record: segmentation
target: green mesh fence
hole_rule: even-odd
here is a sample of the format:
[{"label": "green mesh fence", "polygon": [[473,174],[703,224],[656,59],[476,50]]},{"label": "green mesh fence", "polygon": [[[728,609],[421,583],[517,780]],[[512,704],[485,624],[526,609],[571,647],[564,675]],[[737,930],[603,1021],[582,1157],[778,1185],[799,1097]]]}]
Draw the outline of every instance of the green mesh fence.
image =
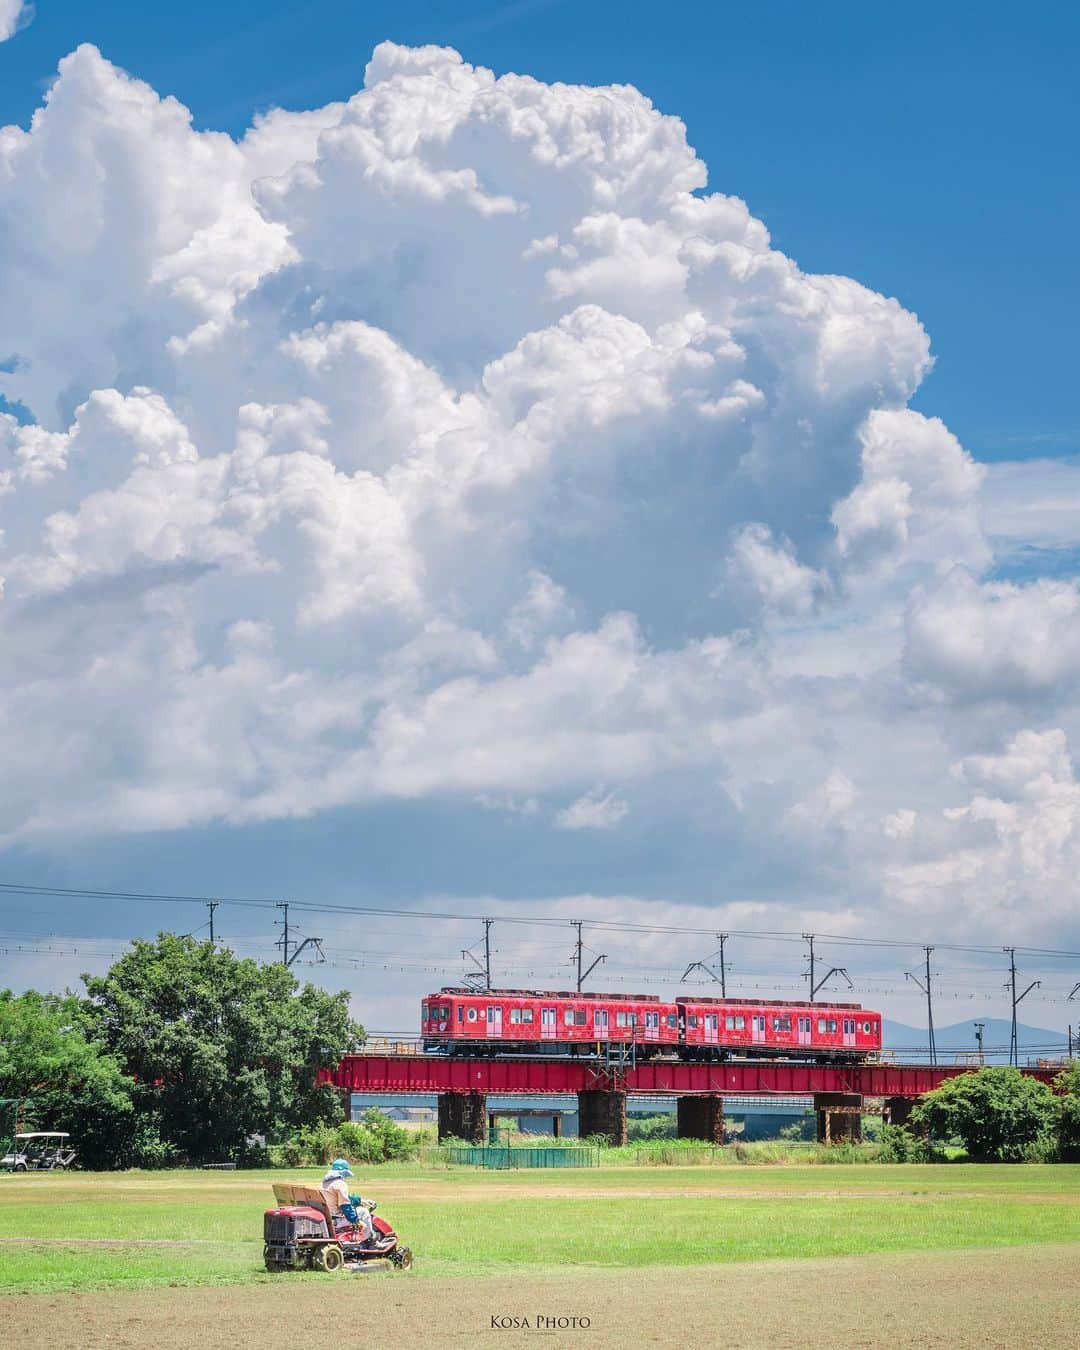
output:
[{"label": "green mesh fence", "polygon": [[557,1169],[599,1167],[600,1149],[587,1146],[541,1147],[491,1145],[451,1145],[444,1149],[447,1163],[468,1165],[491,1169],[525,1169],[540,1168]]}]

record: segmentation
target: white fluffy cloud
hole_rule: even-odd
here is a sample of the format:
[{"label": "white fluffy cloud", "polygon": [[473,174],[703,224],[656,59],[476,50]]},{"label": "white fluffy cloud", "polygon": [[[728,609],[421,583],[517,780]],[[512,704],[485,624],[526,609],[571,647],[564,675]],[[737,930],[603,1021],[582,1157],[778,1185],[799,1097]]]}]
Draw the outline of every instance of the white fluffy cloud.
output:
[{"label": "white fluffy cloud", "polygon": [[613,792],[605,792],[601,789],[593,788],[556,814],[555,823],[558,828],[568,830],[610,830],[616,828],[630,812],[629,804]]},{"label": "white fluffy cloud", "polygon": [[1074,916],[1080,896],[1080,788],[1062,729],[1019,732],[1000,754],[968,756],[955,766],[955,776],[974,791],[968,802],[934,814],[908,809],[886,822],[892,856],[885,872],[887,891],[910,911],[937,914],[949,903],[957,907],[967,922],[983,922],[1002,932],[1033,920],[1045,927]]},{"label": "white fluffy cloud", "polygon": [[0,0],[0,42],[6,41],[30,22],[34,14],[34,6],[26,0]]},{"label": "white fluffy cloud", "polygon": [[[7,843],[306,815],[331,807],[449,798],[588,836],[666,808],[707,835],[719,819],[748,857],[776,850],[795,886],[890,895],[909,812],[943,810],[949,764],[996,753],[1029,722],[1032,695],[1052,697],[1069,732],[1080,629],[1071,583],[993,581],[981,507],[985,473],[942,424],[905,406],[930,365],[928,337],[912,313],[845,277],[809,275],[777,250],[743,201],[711,191],[682,125],[631,88],[586,89],[491,73],[444,49],[376,49],[360,91],[342,104],[262,117],[241,140],[193,129],[188,112],[83,46],[67,57],[30,127],[0,129],[1,392],[26,416],[0,415],[0,709],[0,839]],[[973,706],[996,698],[995,743]]]},{"label": "white fluffy cloud", "polygon": [[937,588],[916,591],[907,615],[907,665],[914,677],[932,684],[957,700],[988,698],[1017,699],[1074,687],[1080,675],[1080,591],[1074,583],[1044,579],[1025,584],[997,582],[978,583],[964,569],[956,568]]}]

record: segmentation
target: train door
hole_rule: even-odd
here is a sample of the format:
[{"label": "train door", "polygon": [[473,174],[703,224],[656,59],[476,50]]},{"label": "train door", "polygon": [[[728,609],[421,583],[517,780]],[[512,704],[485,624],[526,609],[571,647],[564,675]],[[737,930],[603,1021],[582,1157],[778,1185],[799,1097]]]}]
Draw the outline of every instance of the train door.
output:
[{"label": "train door", "polygon": [[754,1044],[764,1043],[766,1039],[766,1017],[762,1014],[756,1014],[752,1016],[752,1040]]},{"label": "train door", "polygon": [[605,1009],[594,1009],[594,1039],[607,1039],[609,1034],[609,1012]]},{"label": "train door", "polygon": [[798,1021],[798,1044],[801,1046],[810,1046],[812,1043],[812,1029],[811,1018],[807,1016],[799,1016]]},{"label": "train door", "polygon": [[541,1040],[555,1040],[557,1032],[556,1009],[552,1007],[542,1007],[541,1012]]},{"label": "train door", "polygon": [[706,1013],[704,1016],[704,1038],[706,1043],[717,1043],[719,1039],[719,1015],[715,1013]]},{"label": "train door", "polygon": [[856,1023],[855,1019],[849,1018],[843,1018],[843,1045],[853,1047],[856,1045]]},{"label": "train door", "polygon": [[655,1011],[646,1011],[645,1016],[645,1040],[659,1040],[660,1013]]},{"label": "train door", "polygon": [[487,1012],[487,1031],[489,1039],[498,1039],[502,1037],[502,1005],[488,1005]]}]

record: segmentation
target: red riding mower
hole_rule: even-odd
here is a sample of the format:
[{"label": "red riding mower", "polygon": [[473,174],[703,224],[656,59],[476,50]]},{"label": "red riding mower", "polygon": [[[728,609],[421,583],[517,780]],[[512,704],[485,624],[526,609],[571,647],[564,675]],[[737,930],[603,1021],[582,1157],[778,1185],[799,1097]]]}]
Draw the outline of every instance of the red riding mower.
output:
[{"label": "red riding mower", "polygon": [[371,1243],[362,1242],[362,1230],[351,1227],[337,1228],[334,1218],[336,1198],[317,1186],[276,1183],[273,1187],[277,1207],[264,1212],[264,1260],[267,1271],[304,1270],[338,1271],[346,1266],[356,1269],[369,1261],[386,1260],[397,1269],[408,1269],[412,1264],[412,1250],[400,1245],[397,1235],[386,1221],[374,1215],[375,1203],[364,1201],[371,1213],[374,1233]]}]

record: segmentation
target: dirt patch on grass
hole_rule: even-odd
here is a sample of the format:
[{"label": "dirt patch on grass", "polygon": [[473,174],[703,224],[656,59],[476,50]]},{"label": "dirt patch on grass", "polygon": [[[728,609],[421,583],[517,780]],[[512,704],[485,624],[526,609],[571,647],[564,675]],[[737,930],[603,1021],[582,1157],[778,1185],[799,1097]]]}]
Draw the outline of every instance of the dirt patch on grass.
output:
[{"label": "dirt patch on grass", "polygon": [[[422,1347],[544,1346],[604,1350],[608,1347],[714,1347],[729,1350],[892,1350],[904,1347],[994,1350],[1072,1350],[1080,1304],[1075,1275],[1078,1247],[1055,1245],[699,1267],[617,1271],[570,1267],[541,1274],[419,1279],[379,1272],[321,1278],[282,1276],[255,1285],[41,1296],[29,1295],[0,1298],[0,1323],[10,1344],[47,1344],[51,1350],[172,1350],[195,1345],[202,1350],[263,1350],[270,1341],[302,1338],[304,1327],[343,1346],[370,1344],[400,1350]],[[519,1326],[492,1324],[492,1318],[519,1318]],[[576,1326],[540,1320],[576,1317]]]}]

